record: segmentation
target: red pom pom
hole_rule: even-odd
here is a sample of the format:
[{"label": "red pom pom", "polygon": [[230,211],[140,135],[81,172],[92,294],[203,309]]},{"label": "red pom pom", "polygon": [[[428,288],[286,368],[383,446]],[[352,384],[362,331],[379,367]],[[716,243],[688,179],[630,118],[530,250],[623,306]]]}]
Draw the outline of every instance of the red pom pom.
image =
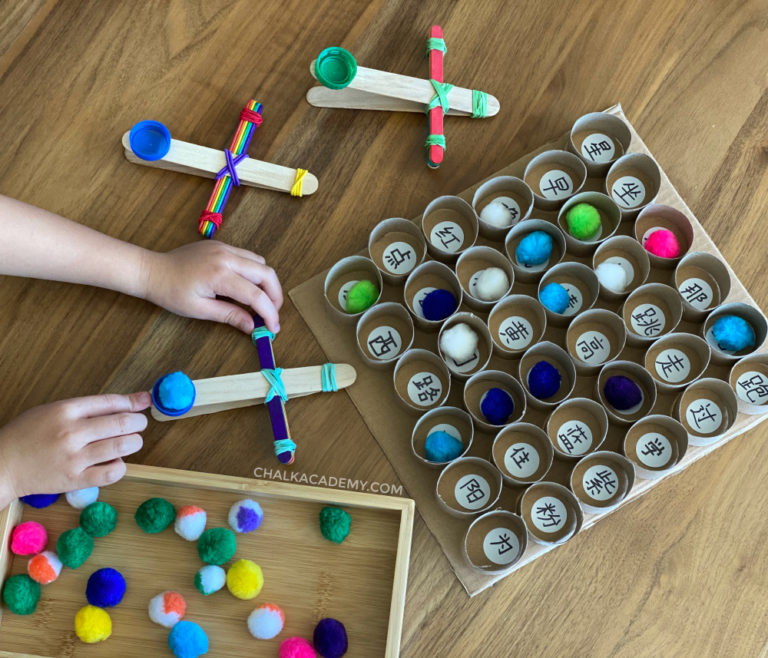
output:
[{"label": "red pom pom", "polygon": [[24,556],[35,555],[43,551],[47,543],[47,533],[44,527],[40,524],[34,521],[26,521],[14,527],[11,536],[11,552],[17,555]]},{"label": "red pom pom", "polygon": [[673,232],[667,229],[657,229],[650,234],[646,239],[644,243],[644,248],[650,253],[662,258],[676,258],[680,256],[681,250],[680,245],[677,238]]}]

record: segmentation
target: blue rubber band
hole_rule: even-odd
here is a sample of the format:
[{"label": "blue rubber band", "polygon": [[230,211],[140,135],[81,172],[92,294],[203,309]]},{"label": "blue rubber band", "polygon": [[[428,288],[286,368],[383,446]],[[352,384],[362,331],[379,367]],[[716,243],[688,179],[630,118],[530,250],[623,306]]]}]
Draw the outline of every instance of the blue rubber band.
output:
[{"label": "blue rubber band", "polygon": [[261,338],[268,338],[272,342],[275,338],[275,334],[267,329],[265,326],[255,327],[251,335],[251,338],[254,345]]},{"label": "blue rubber band", "polygon": [[274,369],[264,369],[260,371],[270,385],[270,389],[264,401],[268,403],[276,396],[280,398],[284,403],[289,399],[283,382],[281,376],[283,371],[281,367]]},{"label": "blue rubber band", "polygon": [[279,456],[281,454],[285,452],[289,452],[293,454],[296,448],[296,444],[289,438],[274,441],[274,446],[275,454]]},{"label": "blue rubber band", "polygon": [[430,81],[435,91],[435,95],[427,105],[425,111],[427,114],[432,109],[440,105],[444,114],[448,112],[450,108],[448,101],[447,94],[453,89],[454,85],[447,83],[441,83],[430,77]]},{"label": "blue rubber band", "polygon": [[333,363],[327,363],[322,365],[321,376],[321,384],[323,392],[338,392],[338,387],[336,379],[336,365]]}]

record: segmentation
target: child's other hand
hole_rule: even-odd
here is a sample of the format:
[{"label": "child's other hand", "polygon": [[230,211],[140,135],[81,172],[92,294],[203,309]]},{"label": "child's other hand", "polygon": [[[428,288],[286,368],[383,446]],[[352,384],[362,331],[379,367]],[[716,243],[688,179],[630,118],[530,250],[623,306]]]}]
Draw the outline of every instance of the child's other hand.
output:
[{"label": "child's other hand", "polygon": [[248,307],[263,318],[268,329],[276,334],[280,329],[278,312],[283,302],[282,289],[274,270],[266,264],[264,258],[246,250],[230,246],[217,241],[200,241],[183,246],[166,253],[150,253],[147,265],[147,299],[179,315],[225,323],[250,334],[254,328],[252,313],[234,303],[216,298],[219,296],[227,297]]},{"label": "child's other hand", "polygon": [[143,442],[139,434],[147,425],[147,417],[139,412],[149,407],[151,402],[150,393],[143,392],[125,396],[109,394],[65,400],[29,409],[0,429],[0,510],[14,498],[35,493],[60,493],[87,487],[109,485],[122,478],[126,470],[122,457],[132,454],[141,449]]}]

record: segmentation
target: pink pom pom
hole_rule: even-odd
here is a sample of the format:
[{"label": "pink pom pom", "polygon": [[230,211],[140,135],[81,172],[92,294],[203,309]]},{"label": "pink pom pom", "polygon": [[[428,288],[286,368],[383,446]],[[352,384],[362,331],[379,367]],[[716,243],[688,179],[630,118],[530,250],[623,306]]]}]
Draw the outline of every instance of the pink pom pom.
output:
[{"label": "pink pom pom", "polygon": [[35,555],[43,551],[47,543],[47,533],[44,527],[40,524],[34,521],[28,521],[15,526],[11,535],[11,552],[20,556],[26,556]]},{"label": "pink pom pom", "polygon": [[644,248],[650,253],[662,258],[676,258],[680,256],[681,250],[680,245],[677,238],[673,232],[667,229],[657,229],[650,234],[646,239],[644,243]]},{"label": "pink pom pom", "polygon": [[301,637],[290,637],[282,642],[279,649],[279,658],[316,658],[316,654],[311,644],[305,639]]}]

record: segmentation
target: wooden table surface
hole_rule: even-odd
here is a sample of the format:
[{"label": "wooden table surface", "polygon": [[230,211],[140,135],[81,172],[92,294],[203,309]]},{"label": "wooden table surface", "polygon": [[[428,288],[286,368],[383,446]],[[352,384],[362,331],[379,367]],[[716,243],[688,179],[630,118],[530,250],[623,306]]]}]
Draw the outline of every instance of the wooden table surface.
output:
[{"label": "wooden table surface", "polygon": [[[762,307],[768,307],[768,280],[764,275],[768,205],[768,3],[764,1],[700,2],[665,0],[504,3],[388,0],[296,2],[6,0],[0,4],[0,191],[151,249],[166,250],[196,239],[196,222],[212,188],[209,180],[131,165],[123,157],[119,136],[139,119],[160,119],[177,138],[221,148],[229,143],[240,108],[250,96],[264,103],[264,121],[250,149],[254,157],[309,169],[321,179],[319,193],[304,199],[244,187],[232,193],[220,239],[265,254],[287,290],[365,244],[369,229],[383,217],[417,215],[433,197],[461,190],[569,128],[576,117],[619,101],[671,179]],[[767,653],[768,559],[768,429],[759,429],[740,438],[474,600],[468,599],[420,518],[416,520],[402,648],[403,656],[614,655],[762,655]],[[159,375],[179,368],[197,378],[253,370],[257,362],[249,340],[228,327],[177,318],[146,303],[105,291],[54,283],[5,278],[0,289],[0,370],[5,385],[0,403],[0,424],[35,404],[78,395],[147,389]],[[447,156],[438,172],[425,167],[424,116],[314,109],[305,103],[310,61],[326,45],[344,45],[366,66],[425,77],[424,40],[431,23],[442,24],[447,39],[446,80],[495,93],[503,105],[499,117],[483,121],[446,119]],[[151,423],[136,462],[246,476],[257,466],[276,469],[266,411],[255,408],[175,423]],[[397,478],[347,397],[340,393],[290,402],[290,423],[300,446],[294,471],[396,485]],[[324,362],[324,357],[294,308],[286,304],[275,352],[283,368]]]}]

